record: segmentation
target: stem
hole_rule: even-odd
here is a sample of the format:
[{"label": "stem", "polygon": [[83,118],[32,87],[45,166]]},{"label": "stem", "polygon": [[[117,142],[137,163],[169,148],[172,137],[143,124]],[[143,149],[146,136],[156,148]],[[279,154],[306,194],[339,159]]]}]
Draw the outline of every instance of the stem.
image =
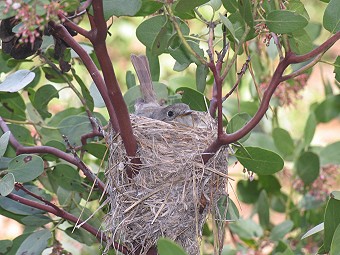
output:
[{"label": "stem", "polygon": [[[93,182],[103,191],[105,190],[105,185],[100,179],[96,177],[90,169],[80,160],[56,148],[48,146],[42,146],[26,147],[20,144],[16,139],[11,132],[10,136],[9,141],[16,151],[17,156],[18,155],[23,154],[31,154],[35,153],[40,154],[51,154],[68,162],[76,166],[81,169],[84,174],[89,180]],[[7,125],[0,116],[0,127],[3,131],[4,132],[10,131],[10,130]]]},{"label": "stem", "polygon": [[119,130],[118,121],[112,104],[110,99],[106,88],[105,83],[99,71],[93,61],[87,53],[73,37],[69,33],[65,27],[54,22],[49,22],[52,29],[52,34],[57,37],[65,41],[79,56],[83,62],[92,78],[98,89],[104,101],[110,116],[110,121],[115,131],[118,132]]},{"label": "stem", "polygon": [[103,4],[101,0],[93,0],[92,4],[94,12],[94,16],[89,16],[92,29],[91,30],[91,35],[90,39],[94,47],[95,52],[98,58],[100,66],[101,66],[106,86],[106,91],[108,95],[110,102],[113,106],[114,111],[117,118],[121,137],[127,153],[128,157],[135,157],[137,149],[137,143],[132,130],[132,126],[127,107],[125,103],[116,77],[107,49],[105,41],[107,33],[107,29],[106,22],[104,18],[103,8]]},{"label": "stem", "polygon": [[202,64],[207,65],[208,65],[207,61],[192,49],[192,48],[185,39],[185,38],[177,22],[176,18],[173,13],[170,4],[166,4],[165,7],[168,13],[170,19],[175,28],[176,31],[181,41],[184,46],[188,51],[191,55],[195,56]]},{"label": "stem", "polygon": [[[94,236],[100,241],[107,241],[105,235],[100,231],[89,224],[85,222],[84,222],[77,217],[71,214],[60,208],[59,207],[58,209],[53,206],[49,205],[45,205],[35,201],[30,200],[14,194],[10,194],[6,196],[15,201],[28,206],[45,211],[46,212],[50,213],[67,220],[71,222],[80,224],[82,228],[89,232],[90,233]],[[120,243],[114,242],[113,245],[115,249],[126,255],[130,254],[128,249]]]}]

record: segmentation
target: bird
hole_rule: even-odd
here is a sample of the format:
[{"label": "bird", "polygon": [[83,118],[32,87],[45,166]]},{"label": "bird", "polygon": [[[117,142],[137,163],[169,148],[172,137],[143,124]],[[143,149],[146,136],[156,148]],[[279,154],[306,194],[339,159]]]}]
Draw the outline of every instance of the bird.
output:
[{"label": "bird", "polygon": [[193,112],[187,104],[181,103],[176,103],[172,105],[162,106],[158,103],[155,92],[153,88],[150,69],[148,59],[144,54],[139,56],[132,54],[131,57],[131,61],[134,67],[140,83],[140,87],[142,98],[137,99],[134,106],[135,108],[135,114],[138,116],[142,116],[158,120],[165,122],[170,122],[175,121],[184,124],[189,125],[193,125],[189,122],[192,122],[190,116]]}]

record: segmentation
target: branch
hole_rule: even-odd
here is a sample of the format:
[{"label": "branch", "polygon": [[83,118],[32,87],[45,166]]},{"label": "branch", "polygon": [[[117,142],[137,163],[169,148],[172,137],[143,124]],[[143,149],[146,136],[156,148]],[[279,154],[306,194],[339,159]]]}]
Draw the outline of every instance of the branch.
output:
[{"label": "branch", "polygon": [[339,31],[318,47],[313,50],[307,54],[298,56],[291,52],[287,52],[286,56],[280,61],[266,90],[263,95],[263,97],[259,108],[256,113],[253,117],[247,124],[237,131],[231,134],[227,134],[225,133],[219,136],[205,151],[202,157],[205,162],[209,160],[218,150],[221,146],[235,142],[243,137],[249,133],[261,120],[265,114],[269,106],[271,98],[277,87],[281,82],[286,80],[287,77],[283,76],[283,74],[287,67],[291,64],[303,62],[308,60],[320,54],[322,54],[330,48],[334,43],[340,39],[340,31]]},{"label": "branch", "polygon": [[[103,191],[105,190],[105,184],[95,175],[93,173],[79,158],[76,158],[56,148],[48,146],[42,146],[26,147],[20,144],[15,137],[14,137],[11,132],[10,136],[9,141],[16,151],[16,155],[25,154],[31,154],[35,153],[40,154],[51,154],[68,162],[76,166],[81,169],[85,176]],[[5,132],[10,131],[7,125],[0,116],[0,128]]]},{"label": "branch", "polygon": [[103,7],[103,2],[100,0],[93,0],[92,4],[94,12],[94,16],[89,16],[91,27],[91,35],[90,39],[92,43],[100,65],[101,66],[105,82],[109,100],[110,100],[117,118],[121,137],[127,153],[128,157],[135,157],[137,149],[137,143],[135,138],[133,134],[132,126],[127,107],[124,101],[109,55],[107,49],[105,40],[107,35],[107,29],[106,22],[104,18]]},{"label": "branch", "polygon": [[[60,208],[56,209],[54,205],[53,208],[51,205],[47,204],[42,204],[38,202],[30,200],[14,194],[10,194],[6,196],[15,201],[28,206],[45,211],[54,215],[62,218],[79,225],[94,236],[100,241],[107,241],[106,236],[100,231],[89,224],[81,220],[77,217],[71,214]],[[128,249],[120,243],[114,242],[113,245],[115,249],[126,255],[130,254]]]},{"label": "branch", "polygon": [[64,26],[51,21],[49,24],[52,29],[51,33],[55,36],[63,40],[77,53],[83,62],[92,78],[98,89],[104,101],[110,116],[110,121],[115,131],[118,132],[119,128],[117,119],[116,114],[114,110],[106,88],[105,83],[99,71],[93,61],[87,53],[73,37],[72,37]]}]

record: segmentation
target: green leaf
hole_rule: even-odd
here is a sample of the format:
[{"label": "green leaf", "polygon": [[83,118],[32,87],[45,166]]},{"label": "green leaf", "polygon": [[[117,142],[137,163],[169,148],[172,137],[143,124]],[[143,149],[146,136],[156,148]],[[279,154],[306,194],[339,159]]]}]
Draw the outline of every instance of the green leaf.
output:
[{"label": "green leaf", "polygon": [[0,240],[0,254],[7,254],[8,249],[9,250],[13,243],[11,240]]},{"label": "green leaf", "polygon": [[272,133],[275,145],[282,155],[284,157],[292,155],[294,152],[295,147],[294,146],[294,142],[289,133],[289,132],[284,129],[280,128],[275,128]]},{"label": "green leaf", "polygon": [[28,70],[21,69],[7,76],[5,80],[1,83],[0,84],[0,91],[7,92],[16,92],[20,90],[26,86],[31,82],[32,82],[35,76],[35,73]]},{"label": "green leaf", "polygon": [[339,55],[336,59],[336,61],[334,63],[334,69],[333,73],[335,73],[335,78],[339,83],[340,81],[340,57]]},{"label": "green leaf", "polygon": [[[165,50],[165,47],[164,42],[168,43],[172,35],[172,31],[167,31],[168,28],[171,29],[171,26],[167,18],[163,15],[159,15],[150,18],[144,21],[137,27],[136,31],[136,35],[139,41],[144,44],[147,48],[152,49],[154,45],[154,49],[155,51],[158,45],[158,52],[161,52],[161,50]],[[159,41],[159,46],[155,41],[157,37],[161,40],[163,41]],[[167,43],[166,46],[168,46]],[[160,37],[162,36],[163,38]]]},{"label": "green leaf", "polygon": [[293,228],[294,224],[293,222],[289,220],[286,220],[284,221],[278,225],[275,226],[271,231],[269,239],[273,241],[278,241],[284,238],[284,236],[290,232]]},{"label": "green leaf", "polygon": [[81,145],[81,136],[92,131],[92,126],[89,120],[88,116],[78,115],[74,115],[76,116],[70,116],[66,118],[59,123],[59,130],[61,135],[65,135],[68,139],[70,143],[72,146],[77,145]]},{"label": "green leaf", "polygon": [[218,199],[217,205],[219,212],[219,213],[221,217],[225,216],[227,221],[235,221],[239,219],[239,212],[236,205],[235,204],[230,198],[229,196],[223,195]]},{"label": "green leaf", "polygon": [[311,39],[305,29],[302,29],[294,32],[292,32],[292,36],[289,36],[289,41],[291,48],[291,49],[294,53],[302,55],[303,54],[310,52],[313,48],[313,44]]},{"label": "green leaf", "polygon": [[254,20],[253,19],[252,6],[252,2],[249,0],[238,0],[238,9],[242,17],[247,24],[251,27],[253,27]]},{"label": "green leaf", "polygon": [[219,14],[220,18],[223,23],[232,36],[236,43],[240,42],[239,41],[236,36],[234,27],[230,20],[225,16],[220,13]]},{"label": "green leaf", "polygon": [[330,255],[336,255],[340,254],[340,224],[339,224],[336,229],[334,233],[333,238],[331,244],[330,251]]},{"label": "green leaf", "polygon": [[[174,70],[179,71],[183,70],[187,67],[193,62],[197,64],[197,65],[202,64],[196,58],[194,55],[190,54],[184,46],[182,43],[180,46],[175,49],[171,48],[169,48],[169,52],[172,57],[180,64],[184,66],[184,68],[180,70],[176,70],[174,67]],[[190,46],[196,53],[202,57],[204,57],[204,53],[202,49],[199,47],[199,43],[195,41],[189,40],[187,41]]]},{"label": "green leaf", "polygon": [[[19,215],[27,215],[40,214],[45,213],[44,211],[40,210],[34,208],[20,203],[6,197],[1,197],[0,195],[0,207],[9,212]],[[53,198],[50,195],[46,194],[44,190],[40,189],[35,186],[31,185],[25,185],[26,190],[27,189],[38,196],[40,196],[49,201]],[[32,200],[41,203],[41,201],[35,198],[34,198],[26,193],[24,191],[20,190],[19,191],[13,190],[12,194],[18,195],[18,196]],[[13,218],[16,219],[17,221],[17,218]]]},{"label": "green leaf", "polygon": [[257,206],[257,210],[260,224],[263,229],[268,229],[269,227],[270,222],[269,217],[269,203],[267,193],[265,190],[262,190],[258,199]]},{"label": "green leaf", "polygon": [[291,11],[295,12],[301,15],[307,19],[308,21],[310,18],[307,11],[306,10],[303,3],[299,0],[290,0],[287,5],[287,9]]},{"label": "green leaf", "polygon": [[14,175],[12,173],[8,173],[0,179],[0,195],[2,196],[6,196],[12,192],[14,188],[15,180]]},{"label": "green leaf", "polygon": [[336,142],[326,146],[326,147],[322,149],[320,153],[320,157],[321,165],[323,166],[329,164],[333,164],[340,165],[340,142]]},{"label": "green leaf", "polygon": [[164,238],[159,238],[159,240],[157,242],[157,250],[159,255],[175,255],[173,254],[180,255],[187,255],[187,254],[184,250],[184,249],[174,242],[172,240]]},{"label": "green leaf", "polygon": [[198,65],[197,64],[196,73],[196,87],[199,92],[204,93],[206,86],[206,81],[207,75],[209,72],[209,70],[207,66],[202,64]]},{"label": "green leaf", "polygon": [[[129,1],[119,0],[103,0],[103,3],[104,17],[106,21],[110,19],[113,15],[118,17],[123,16],[134,16],[140,9],[142,5],[142,4],[141,0],[133,0]],[[90,14],[93,14],[93,10],[91,7]]]},{"label": "green leaf", "polygon": [[43,119],[48,118],[52,116],[52,114],[48,112],[47,106],[52,99],[55,98],[59,98],[59,94],[58,90],[52,85],[48,84],[39,88],[36,92],[34,96],[34,100],[32,103],[33,105],[37,110]]},{"label": "green leaf", "polygon": [[[245,113],[238,113],[232,117],[228,123],[226,130],[226,132],[230,134],[235,132],[237,131],[247,124],[251,118],[251,117],[249,114]],[[239,140],[239,142],[243,142],[249,138],[250,134],[250,133],[248,134]]]},{"label": "green leaf", "polygon": [[266,23],[270,31],[281,34],[285,34],[290,33],[296,31],[305,27],[308,23],[307,19],[301,15],[291,11],[285,10],[276,10],[272,11],[268,14],[266,19]]},{"label": "green leaf", "polygon": [[3,134],[2,135],[0,138],[0,159],[5,154],[9,141],[10,133],[12,132],[8,131]]},{"label": "green leaf", "polygon": [[176,3],[175,11],[179,13],[185,13],[194,9],[194,8],[204,4],[210,1],[208,0],[179,0],[177,4]]},{"label": "green leaf", "polygon": [[102,159],[106,161],[108,160],[108,156],[109,154],[108,149],[104,144],[94,143],[89,143],[84,146],[83,145],[83,149],[87,151],[89,153],[97,158],[102,160]]},{"label": "green leaf", "polygon": [[42,230],[40,230],[33,233],[23,241],[18,250],[16,254],[23,254],[38,255],[42,254],[42,252],[48,245],[48,241],[52,236],[50,231],[46,229]]},{"label": "green leaf", "polygon": [[43,173],[44,167],[43,161],[42,158],[36,155],[30,154],[21,154],[10,161],[8,168],[8,172],[13,174],[16,182],[28,182],[33,180]]},{"label": "green leaf", "polygon": [[335,96],[330,96],[326,98],[323,102],[318,105],[314,110],[316,118],[318,122],[324,122],[322,123],[328,122],[340,115],[340,95],[333,95]]},{"label": "green leaf", "polygon": [[26,116],[25,111],[26,107],[24,101],[19,93],[10,93],[0,92],[0,113],[1,117],[10,119],[15,120],[26,120]]},{"label": "green leaf", "polygon": [[239,200],[243,202],[248,204],[252,204],[256,202],[258,199],[260,193],[259,182],[256,180],[251,181],[243,180],[239,180],[237,184],[237,193]]},{"label": "green leaf", "polygon": [[311,112],[307,120],[304,130],[304,145],[305,147],[309,146],[314,136],[316,128],[317,122],[314,112]]},{"label": "green leaf", "polygon": [[334,236],[335,231],[340,224],[340,214],[338,213],[340,210],[340,200],[338,200],[332,197],[332,192],[330,198],[328,201],[326,208],[324,219],[324,239],[323,248],[326,253],[330,251],[330,248],[332,240]]},{"label": "green leaf", "polygon": [[148,59],[150,68],[151,75],[152,81],[159,81],[160,73],[160,65],[158,56],[157,56],[154,54],[152,54],[151,50],[147,48],[146,51],[146,55]]},{"label": "green leaf", "polygon": [[237,11],[238,11],[238,5],[237,0],[222,0],[222,3],[224,7],[229,13],[233,13]]},{"label": "green leaf", "polygon": [[98,240],[91,234],[85,230],[81,228],[68,227],[65,231],[66,234],[79,242],[87,245],[90,246],[98,242]]},{"label": "green leaf", "polygon": [[319,176],[320,166],[320,161],[318,155],[312,152],[308,151],[303,153],[302,153],[297,160],[295,164],[296,170],[298,175],[306,185],[308,185],[312,183]]},{"label": "green leaf", "polygon": [[243,220],[245,219],[240,219],[237,221],[229,224],[229,226],[231,231],[236,234],[243,240],[249,240],[263,236],[263,229],[256,223],[252,220],[251,219]]},{"label": "green leaf", "polygon": [[324,224],[323,222],[319,224],[308,231],[300,238],[303,239],[315,234],[320,232],[324,230]]},{"label": "green leaf", "polygon": [[79,6],[80,2],[80,0],[62,0],[60,3],[62,7],[63,5],[63,11],[68,12],[68,13],[76,11]]},{"label": "green leaf", "polygon": [[45,75],[45,78],[50,81],[56,83],[64,83],[67,81],[71,81],[73,78],[70,74],[64,73],[63,74],[58,72],[54,69],[50,67],[42,67],[42,69]]},{"label": "green leaf", "polygon": [[81,183],[81,178],[77,170],[70,166],[65,164],[58,164],[53,170],[53,171],[48,173],[49,177],[50,180],[53,186],[59,186],[67,190],[72,191],[77,191],[81,192],[85,190]]},{"label": "green leaf", "polygon": [[135,86],[136,86],[136,81],[135,76],[129,69],[126,73],[126,80],[127,88],[129,89]]},{"label": "green leaf", "polygon": [[80,86],[81,88],[81,92],[83,97],[84,97],[86,104],[90,111],[93,111],[94,107],[94,101],[89,90],[81,78],[76,74],[74,69],[71,69],[73,75]]},{"label": "green leaf", "polygon": [[[136,99],[143,97],[141,95],[140,88],[139,86],[135,86],[131,88],[124,94],[124,100],[127,106],[128,106],[129,112],[134,112],[134,106]],[[168,89],[166,85],[162,83],[154,82],[153,81],[153,86],[156,93],[157,100],[166,100],[168,96]]]},{"label": "green leaf", "polygon": [[176,89],[176,93],[180,93],[182,96],[181,101],[186,104],[189,105],[190,109],[198,111],[207,111],[207,107],[209,107],[209,102],[207,98],[201,93],[193,89],[186,87],[181,87]]},{"label": "green leaf", "polygon": [[340,2],[337,0],[331,0],[328,4],[324,13],[323,20],[323,25],[325,29],[334,34],[340,30]]},{"label": "green leaf", "polygon": [[258,175],[259,178],[258,179],[261,189],[262,188],[269,194],[279,194],[281,187],[281,185],[277,178],[273,175]]},{"label": "green leaf", "polygon": [[95,108],[96,107],[101,108],[105,107],[105,103],[96,85],[92,82],[89,89],[89,92],[92,98],[93,98]]},{"label": "green leaf", "polygon": [[284,162],[282,158],[277,154],[271,151],[257,147],[243,147],[246,149],[238,149],[235,154],[235,155],[241,164],[250,171],[260,174],[264,175],[273,174],[281,170],[284,166]]},{"label": "green leaf", "polygon": [[162,3],[154,0],[142,0],[142,5],[138,12],[133,16],[147,16],[152,14],[159,10],[163,5]]},{"label": "green leaf", "polygon": [[35,215],[29,215],[22,218],[21,221],[24,225],[29,226],[39,227],[47,224],[51,222],[53,220],[48,217],[44,215],[37,214]]}]

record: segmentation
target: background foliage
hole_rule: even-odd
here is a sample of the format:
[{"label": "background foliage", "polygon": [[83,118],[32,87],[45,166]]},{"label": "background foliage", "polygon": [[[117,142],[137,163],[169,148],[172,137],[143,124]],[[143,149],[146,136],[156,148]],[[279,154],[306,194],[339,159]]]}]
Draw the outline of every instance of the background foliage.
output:
[{"label": "background foliage", "polygon": [[[50,202],[76,218],[84,220],[96,229],[101,229],[101,220],[108,208],[100,206],[102,191],[79,171],[79,162],[85,163],[103,181],[107,155],[105,142],[100,135],[87,137],[93,130],[91,119],[95,117],[103,127],[109,122],[103,101],[77,53],[68,47],[61,56],[56,53],[57,44],[50,35],[22,35],[23,44],[33,38],[43,38],[39,53],[19,59],[15,53],[21,54],[20,47],[9,54],[1,53],[0,116],[8,125],[10,132],[1,132],[0,145],[0,215],[18,221],[24,228],[23,234],[14,239],[0,241],[0,254],[21,254],[25,252],[32,254],[68,254],[64,248],[66,235],[85,245],[81,254],[98,252],[99,242],[88,229],[74,228],[73,218],[44,211],[39,205],[33,208],[13,200],[17,196],[42,204]],[[214,20],[214,46],[219,55],[229,45],[223,68],[227,69],[223,95],[234,93],[223,102],[224,128],[229,134],[239,130],[254,116],[282,55],[289,45],[292,52],[299,55],[306,54],[335,34],[340,32],[340,1],[258,1],[242,0],[178,0],[171,5],[149,0],[115,1],[104,1],[104,15],[110,27],[107,44],[128,109],[132,113],[135,99],[141,96],[128,58],[132,52],[145,52],[149,59],[156,92],[159,99],[169,104],[181,101],[188,104],[193,110],[206,111],[213,94],[214,76],[201,59],[209,59],[209,21]],[[340,219],[339,185],[340,141],[319,145],[313,141],[317,127],[338,118],[340,110],[339,79],[339,57],[331,53],[305,62],[293,64],[284,75],[302,71],[300,76],[285,81],[277,88],[265,117],[251,134],[232,144],[233,154],[230,159],[230,175],[237,180],[229,188],[230,197],[223,198],[220,210],[227,210],[227,239],[222,254],[278,254],[339,253]],[[309,101],[302,98],[314,83],[309,80],[312,70],[306,68],[320,60],[334,66],[335,79],[321,76],[323,93],[311,96]],[[20,148],[9,142],[10,133],[24,146],[50,146],[72,155],[76,164],[70,165],[67,159],[52,155],[43,150],[38,155],[28,152],[20,153]],[[202,253],[207,255],[213,252],[213,221],[209,221],[203,231]],[[158,244],[159,254],[186,254],[177,245],[166,239],[160,239]],[[51,1],[27,1],[35,12],[46,20],[41,22],[46,25],[48,11],[41,7]],[[89,42],[78,35],[76,39],[99,67],[99,63]],[[72,13],[79,7],[79,1],[61,1],[65,12]],[[4,20],[16,14],[15,10],[9,9],[1,2],[0,19]],[[64,72],[62,61],[70,64],[70,71]],[[85,16],[79,25],[90,28]],[[15,33],[21,32],[19,24],[10,29]],[[282,49],[274,44],[277,38],[283,43]],[[256,15],[252,15],[256,3]],[[90,5],[89,14],[94,13]],[[228,208],[223,207],[228,200]]]}]

